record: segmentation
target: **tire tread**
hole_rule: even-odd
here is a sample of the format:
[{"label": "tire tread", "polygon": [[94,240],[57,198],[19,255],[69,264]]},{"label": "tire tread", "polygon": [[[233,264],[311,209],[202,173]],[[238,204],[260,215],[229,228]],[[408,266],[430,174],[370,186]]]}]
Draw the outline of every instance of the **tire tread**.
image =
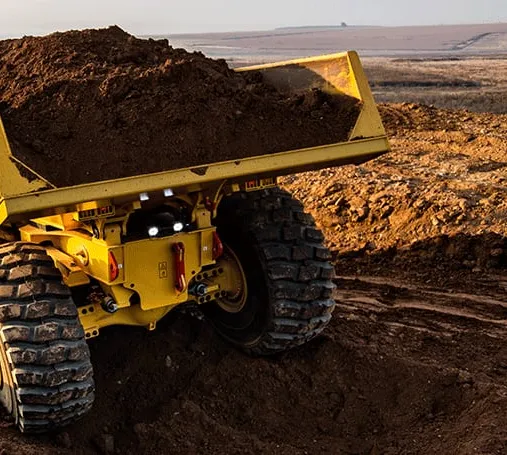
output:
[{"label": "tire tread", "polygon": [[328,249],[322,244],[324,237],[320,230],[316,228],[313,217],[304,211],[303,205],[287,192],[278,188],[259,191],[236,193],[228,197],[226,206],[222,213],[225,221],[230,217],[243,220],[242,225],[248,229],[245,233],[260,253],[267,277],[268,289],[271,301],[271,318],[268,329],[253,346],[241,346],[247,352],[258,355],[272,354],[290,349],[305,343],[319,334],[329,322],[336,302],[332,299],[334,270],[329,261],[331,255]]},{"label": "tire tread", "polygon": [[15,397],[17,409],[17,425],[24,433],[38,433],[50,431],[73,422],[86,413],[91,408],[94,398],[94,381],[89,349],[84,337],[84,332],[69,290],[63,283],[60,273],[42,246],[19,242],[0,246],[0,337],[3,344],[15,386]]}]

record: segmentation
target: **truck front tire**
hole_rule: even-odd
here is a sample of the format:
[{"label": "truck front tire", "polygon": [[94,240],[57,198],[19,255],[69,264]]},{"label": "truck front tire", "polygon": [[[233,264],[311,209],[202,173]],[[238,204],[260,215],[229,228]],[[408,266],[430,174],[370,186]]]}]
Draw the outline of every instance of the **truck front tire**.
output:
[{"label": "truck front tire", "polygon": [[224,198],[218,208],[217,229],[220,237],[238,258],[246,278],[247,295],[244,303],[239,311],[230,311],[215,302],[205,305],[205,312],[218,332],[231,342],[250,353],[264,355],[280,352],[305,343],[320,333],[330,321],[335,302],[332,298],[334,269],[329,262],[330,252],[323,244],[323,235],[315,226],[313,218],[303,210],[303,206],[288,193],[278,188],[259,191],[236,193]]}]

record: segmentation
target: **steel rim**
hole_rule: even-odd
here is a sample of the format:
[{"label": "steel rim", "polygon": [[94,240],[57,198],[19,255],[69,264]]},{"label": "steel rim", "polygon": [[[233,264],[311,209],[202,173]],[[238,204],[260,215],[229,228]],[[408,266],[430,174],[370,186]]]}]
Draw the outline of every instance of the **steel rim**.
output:
[{"label": "steel rim", "polygon": [[246,303],[248,294],[246,277],[240,262],[238,258],[231,248],[224,244],[224,254],[218,259],[217,264],[224,271],[216,278],[215,283],[220,285],[221,290],[227,293],[216,300],[220,308],[229,313],[238,313],[243,309]]}]

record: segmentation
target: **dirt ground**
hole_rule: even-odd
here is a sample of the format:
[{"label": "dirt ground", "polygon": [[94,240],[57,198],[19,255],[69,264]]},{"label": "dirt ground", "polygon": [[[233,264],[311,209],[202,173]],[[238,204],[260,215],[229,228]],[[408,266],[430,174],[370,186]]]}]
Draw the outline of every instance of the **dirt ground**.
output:
[{"label": "dirt ground", "polygon": [[381,105],[381,111],[392,139],[393,152],[358,167],[351,166],[286,177],[281,183],[304,202],[323,230],[334,253],[338,303],[333,320],[324,334],[305,346],[272,358],[250,358],[227,345],[198,314],[178,310],[159,324],[157,331],[118,327],[104,330],[102,336],[90,343],[96,372],[97,396],[91,415],[59,434],[37,437],[22,436],[6,422],[0,432],[2,454],[88,454],[103,453],[252,454],[256,453],[378,455],[413,454],[486,455],[507,453],[507,187],[507,116],[443,110],[411,104]]}]

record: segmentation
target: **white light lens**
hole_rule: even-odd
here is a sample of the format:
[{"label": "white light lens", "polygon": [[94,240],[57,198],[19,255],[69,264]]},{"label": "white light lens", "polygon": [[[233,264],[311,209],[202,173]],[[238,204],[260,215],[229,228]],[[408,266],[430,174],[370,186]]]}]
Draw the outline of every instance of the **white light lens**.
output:
[{"label": "white light lens", "polygon": [[163,192],[165,197],[169,197],[174,195],[174,193],[172,189],[168,188],[169,189],[164,189],[164,191]]},{"label": "white light lens", "polygon": [[175,222],[173,226],[173,230],[176,232],[178,232],[182,231],[184,227],[183,223],[179,222]]},{"label": "white light lens", "polygon": [[149,196],[148,193],[140,193],[139,196],[140,201],[147,201],[149,200]]},{"label": "white light lens", "polygon": [[150,237],[154,237],[158,235],[159,231],[158,227],[154,226],[155,227],[151,227],[148,229],[148,233]]}]

